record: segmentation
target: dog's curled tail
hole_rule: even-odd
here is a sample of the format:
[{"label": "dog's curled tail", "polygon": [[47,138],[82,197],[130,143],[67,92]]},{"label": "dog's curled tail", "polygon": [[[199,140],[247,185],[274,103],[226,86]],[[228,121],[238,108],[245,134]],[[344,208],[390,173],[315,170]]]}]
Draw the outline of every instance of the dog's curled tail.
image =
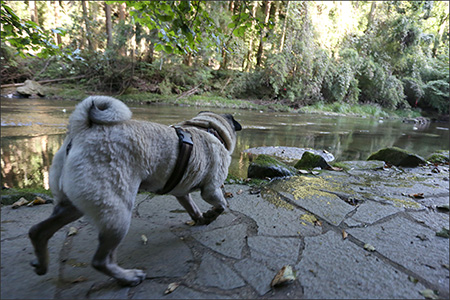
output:
[{"label": "dog's curled tail", "polygon": [[128,107],[121,101],[111,97],[105,96],[90,96],[77,105],[74,112],[72,114],[69,119],[69,134],[75,134],[92,126],[92,124],[110,125],[120,123],[125,121],[131,119],[132,113]]}]

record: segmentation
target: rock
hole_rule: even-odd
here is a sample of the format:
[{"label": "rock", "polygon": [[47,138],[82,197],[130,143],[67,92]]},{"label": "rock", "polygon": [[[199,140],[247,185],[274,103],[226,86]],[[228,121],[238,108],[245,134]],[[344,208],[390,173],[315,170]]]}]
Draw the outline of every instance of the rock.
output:
[{"label": "rock", "polygon": [[373,160],[375,161],[345,161],[339,162],[334,164],[335,167],[339,167],[344,169],[345,170],[354,170],[352,169],[359,170],[374,170],[383,169],[385,163],[383,161],[379,161]]},{"label": "rock", "polygon": [[262,154],[272,156],[286,163],[292,163],[301,159],[303,154],[307,151],[321,156],[328,162],[334,161],[335,158],[332,154],[325,150],[318,150],[302,148],[293,147],[277,146],[273,146],[269,147],[260,147],[250,148],[243,151],[243,153],[247,154],[249,157],[253,156],[257,156]]},{"label": "rock", "polygon": [[43,88],[38,82],[31,80],[26,80],[23,86],[18,87],[16,92],[25,97],[29,97],[33,95],[37,95],[41,97],[45,97],[45,93],[43,92]]},{"label": "rock", "polygon": [[296,163],[294,167],[297,169],[313,169],[319,167],[323,169],[330,169],[332,168],[328,163],[322,156],[314,154],[310,152],[306,151],[303,155],[301,159]]},{"label": "rock", "polygon": [[281,177],[292,176],[296,174],[296,170],[292,167],[285,164],[274,158],[267,155],[260,155],[248,166],[248,178],[258,178],[263,179],[267,177],[273,178],[276,177]]},{"label": "rock", "polygon": [[430,155],[426,160],[432,163],[443,164],[448,164],[449,162],[449,151],[441,150],[442,151],[438,151]]},{"label": "rock", "polygon": [[383,161],[392,165],[404,167],[416,167],[422,164],[426,164],[426,161],[421,157],[417,155],[411,153],[405,150],[395,147],[391,147],[393,148],[388,148],[382,149],[370,155],[367,160],[378,160]]}]

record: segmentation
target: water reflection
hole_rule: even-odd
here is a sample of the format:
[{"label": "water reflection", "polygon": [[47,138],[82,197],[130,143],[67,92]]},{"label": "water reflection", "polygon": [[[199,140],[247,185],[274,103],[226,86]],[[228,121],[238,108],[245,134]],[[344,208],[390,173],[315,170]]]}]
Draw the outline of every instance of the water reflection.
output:
[{"label": "water reflection", "polygon": [[[413,124],[406,124],[396,120],[381,120],[370,118],[360,118],[312,115],[265,113],[253,111],[240,111],[213,109],[217,113],[233,113],[235,117],[243,126],[243,130],[238,133],[237,143],[230,169],[231,174],[241,177],[247,177],[248,158],[240,153],[245,149],[262,146],[282,146],[321,149],[331,152],[337,160],[364,160],[373,152],[385,147],[395,146],[409,150],[425,157],[437,150],[448,149],[449,139],[447,124],[431,124],[427,127],[418,127]],[[2,184],[11,187],[48,187],[48,170],[54,155],[63,142],[68,118],[76,103],[71,101],[27,100],[1,100],[2,112],[1,168]],[[131,107],[135,118],[169,125],[191,118],[203,109],[192,107],[154,106],[136,105]]]},{"label": "water reflection", "polygon": [[53,135],[49,136],[41,136],[29,138],[2,138],[1,153],[1,173],[3,186],[20,188],[29,187],[40,187],[49,188],[49,167],[54,155],[63,142],[64,136],[60,135]]}]

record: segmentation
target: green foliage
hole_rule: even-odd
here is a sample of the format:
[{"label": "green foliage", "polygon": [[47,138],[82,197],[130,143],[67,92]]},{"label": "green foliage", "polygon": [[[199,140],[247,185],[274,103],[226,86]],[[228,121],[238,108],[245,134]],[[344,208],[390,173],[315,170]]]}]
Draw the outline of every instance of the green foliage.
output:
[{"label": "green foliage", "polygon": [[1,2],[0,16],[2,27],[1,35],[2,43],[6,42],[17,50],[17,54],[24,58],[33,51],[35,52],[38,57],[45,58],[54,55],[62,55],[63,52],[53,41],[52,33],[57,33],[61,35],[65,35],[65,30],[61,28],[52,29],[51,31],[45,31],[36,23],[29,20],[23,20],[17,16],[11,8],[2,1]]}]

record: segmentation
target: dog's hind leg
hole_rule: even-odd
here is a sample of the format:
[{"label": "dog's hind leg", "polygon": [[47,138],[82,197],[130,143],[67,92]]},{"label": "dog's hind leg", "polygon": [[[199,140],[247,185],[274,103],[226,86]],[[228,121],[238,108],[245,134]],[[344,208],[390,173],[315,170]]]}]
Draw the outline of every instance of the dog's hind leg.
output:
[{"label": "dog's hind leg", "polygon": [[29,237],[33,245],[37,260],[31,261],[31,265],[35,268],[35,272],[39,275],[44,275],[47,271],[49,260],[48,250],[47,247],[48,241],[54,234],[54,233],[67,224],[80,218],[83,214],[68,200],[64,200],[56,205],[50,217],[43,221],[31,227],[29,231]]},{"label": "dog's hind leg", "polygon": [[203,216],[202,213],[195,203],[196,202],[193,202],[191,197],[189,193],[187,195],[180,197],[176,197],[178,201],[186,210],[190,216],[191,216],[192,220],[196,222],[196,224],[200,225],[204,224]]},{"label": "dog's hind leg", "polygon": [[221,188],[213,188],[211,189],[205,188],[201,190],[201,195],[204,200],[214,206],[213,208],[204,213],[203,212],[203,217],[205,224],[208,224],[215,220],[225,209],[227,205],[227,202],[223,195]]},{"label": "dog's hind leg", "polygon": [[[126,224],[120,222],[120,217],[116,218],[111,217],[112,222],[117,221],[117,224],[102,224],[103,228],[100,228],[99,239],[99,245],[92,261],[92,266],[99,271],[118,280],[119,283],[123,285],[135,286],[141,283],[145,279],[146,275],[142,270],[136,269],[124,269],[117,265],[116,260],[116,252],[118,246],[127,233],[129,226],[131,217],[131,213],[127,213]],[[120,223],[119,226],[116,225]]]}]

